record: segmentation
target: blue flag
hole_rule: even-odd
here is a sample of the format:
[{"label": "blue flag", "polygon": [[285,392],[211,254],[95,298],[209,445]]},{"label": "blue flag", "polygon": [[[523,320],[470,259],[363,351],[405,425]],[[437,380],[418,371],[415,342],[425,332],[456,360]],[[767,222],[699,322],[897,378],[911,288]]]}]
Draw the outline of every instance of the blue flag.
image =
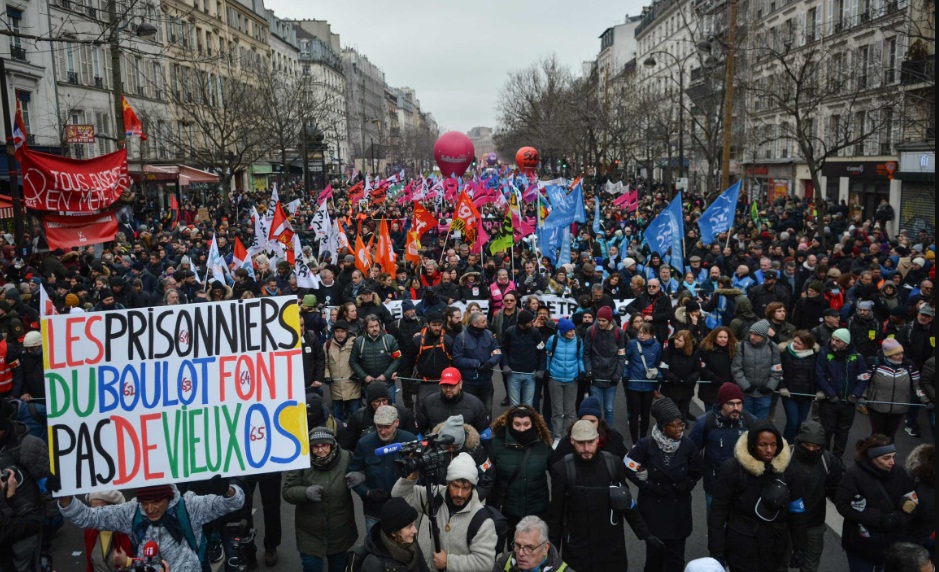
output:
[{"label": "blue flag", "polygon": [[673,200],[647,227],[644,234],[644,240],[649,246],[652,252],[657,253],[664,258],[667,251],[671,248],[671,266],[680,272],[684,271],[682,245],[684,234],[683,225],[682,198],[681,191]]},{"label": "blue flag", "polygon": [[569,194],[569,199],[575,204],[574,221],[580,223],[586,223],[585,201],[584,201],[582,185],[578,183],[578,185],[571,190]]},{"label": "blue flag", "polygon": [[546,189],[552,209],[550,213],[543,223],[545,228],[562,227],[568,227],[575,222],[586,223],[586,216],[582,188],[580,184],[568,193],[565,188],[557,185],[548,185]]},{"label": "blue flag", "polygon": [[538,245],[542,255],[548,258],[554,265],[557,261],[557,255],[558,249],[561,245],[562,235],[562,227],[553,227],[551,228],[541,228],[537,229]]},{"label": "blue flag", "polygon": [[571,234],[569,226],[563,228],[560,236],[561,246],[557,266],[560,266],[571,263]]},{"label": "blue flag", "polygon": [[734,221],[736,206],[738,201],[741,184],[739,180],[722,193],[704,212],[698,222],[702,242],[709,245],[713,243],[716,235],[730,230]]},{"label": "blue flag", "polygon": [[600,198],[598,192],[594,200],[595,206],[595,213],[592,228],[593,231],[599,238],[602,233],[600,217]]}]

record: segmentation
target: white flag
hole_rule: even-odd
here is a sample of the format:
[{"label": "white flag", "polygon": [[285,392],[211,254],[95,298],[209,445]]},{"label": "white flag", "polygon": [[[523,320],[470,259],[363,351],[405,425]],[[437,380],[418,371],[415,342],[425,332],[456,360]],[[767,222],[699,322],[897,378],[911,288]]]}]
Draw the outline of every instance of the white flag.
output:
[{"label": "white flag", "polygon": [[310,269],[304,260],[303,256],[301,243],[298,235],[294,233],[293,240],[293,245],[295,261],[294,262],[294,270],[297,280],[297,286],[300,288],[317,288],[320,284],[317,276],[312,274]]},{"label": "white flag", "polygon": [[44,286],[40,286],[40,318],[59,314],[58,313]]},{"label": "white flag", "polygon": [[254,219],[255,231],[253,241],[247,250],[250,258],[258,254],[269,250],[269,221],[259,215],[256,207],[252,207],[252,216]]},{"label": "white flag", "polygon": [[227,265],[224,259],[219,252],[215,235],[213,235],[213,239],[211,245],[207,258],[207,266],[211,273],[214,280],[217,280],[226,285],[225,273],[227,268]]},{"label": "white flag", "polygon": [[272,192],[268,204],[267,210],[265,214],[265,218],[269,220],[272,218],[277,204],[279,201],[279,195],[277,189],[276,182],[272,188]]},{"label": "white flag", "polygon": [[328,212],[327,204],[324,202],[316,211],[311,219],[309,228],[314,231],[316,237],[322,241],[322,240],[328,236],[330,230],[331,222]]},{"label": "white flag", "polygon": [[293,216],[295,215],[301,205],[301,199],[298,198],[291,202],[287,204],[287,209],[290,215]]}]

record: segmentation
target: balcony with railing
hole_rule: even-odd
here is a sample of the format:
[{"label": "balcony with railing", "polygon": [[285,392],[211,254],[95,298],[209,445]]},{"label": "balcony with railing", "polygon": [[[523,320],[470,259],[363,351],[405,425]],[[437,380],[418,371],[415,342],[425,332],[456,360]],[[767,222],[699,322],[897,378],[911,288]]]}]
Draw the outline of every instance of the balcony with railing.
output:
[{"label": "balcony with railing", "polygon": [[26,62],[27,60],[27,54],[26,49],[20,46],[12,45],[10,46],[11,58],[14,60]]},{"label": "balcony with railing", "polygon": [[95,76],[94,79],[94,86],[97,88],[104,88],[104,79],[101,77]]},{"label": "balcony with railing", "polygon": [[76,86],[79,82],[79,76],[78,72],[72,71],[68,71],[67,74],[67,82],[71,84],[76,84]]},{"label": "balcony with railing", "polygon": [[914,85],[928,83],[934,83],[935,79],[935,62],[934,55],[926,59],[912,60],[906,60],[902,62],[900,75],[901,85]]}]

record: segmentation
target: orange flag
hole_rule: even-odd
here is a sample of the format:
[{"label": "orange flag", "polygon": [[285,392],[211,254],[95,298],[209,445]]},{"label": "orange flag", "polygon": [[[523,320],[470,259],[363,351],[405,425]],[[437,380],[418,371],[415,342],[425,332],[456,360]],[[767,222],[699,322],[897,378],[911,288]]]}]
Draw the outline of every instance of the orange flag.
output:
[{"label": "orange flag", "polygon": [[381,266],[384,272],[393,275],[396,273],[395,256],[393,249],[393,244],[390,238],[390,235],[386,219],[382,219],[380,225],[375,261]]},{"label": "orange flag", "polygon": [[477,222],[481,219],[481,215],[466,192],[461,191],[450,226],[451,231],[458,231],[462,233],[463,237],[463,241],[471,245],[475,243],[477,236]]},{"label": "orange flag", "polygon": [[363,242],[360,234],[356,234],[355,251],[355,264],[357,269],[365,275],[367,275],[372,264],[372,260],[368,250]]},{"label": "orange flag", "polygon": [[407,240],[405,250],[405,260],[418,264],[419,264],[421,260],[419,252],[420,252],[420,239],[418,233],[415,231],[411,231],[407,233]]}]

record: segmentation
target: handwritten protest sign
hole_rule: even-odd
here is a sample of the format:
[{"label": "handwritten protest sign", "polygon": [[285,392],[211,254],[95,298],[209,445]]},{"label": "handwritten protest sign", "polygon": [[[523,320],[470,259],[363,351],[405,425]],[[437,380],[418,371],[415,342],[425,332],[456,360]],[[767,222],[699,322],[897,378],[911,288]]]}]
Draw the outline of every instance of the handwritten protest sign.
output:
[{"label": "handwritten protest sign", "polygon": [[51,464],[62,483],[61,495],[205,479],[217,474],[228,476],[298,469],[309,466],[301,342],[297,298],[281,297],[129,310],[52,316],[42,321]]}]

